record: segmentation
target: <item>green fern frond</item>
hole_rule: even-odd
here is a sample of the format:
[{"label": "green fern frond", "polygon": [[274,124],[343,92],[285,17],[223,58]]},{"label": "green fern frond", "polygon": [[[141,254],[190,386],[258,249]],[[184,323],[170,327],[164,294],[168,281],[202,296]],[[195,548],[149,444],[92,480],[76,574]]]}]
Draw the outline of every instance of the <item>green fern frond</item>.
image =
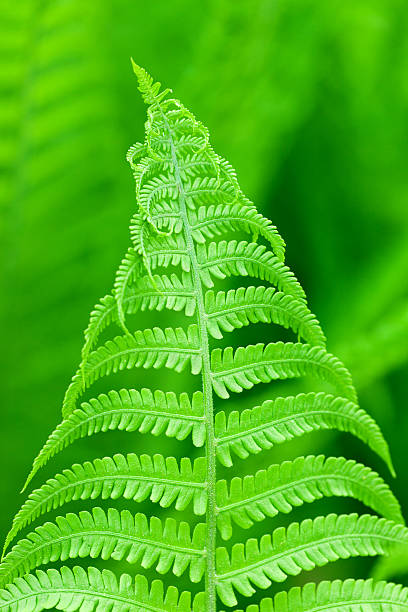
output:
[{"label": "green fern frond", "polygon": [[173,585],[166,590],[161,580],[155,580],[150,585],[144,576],[139,575],[134,578],[127,574],[122,574],[118,580],[114,573],[108,570],[101,571],[91,566],[86,572],[82,567],[62,567],[60,571],[53,569],[37,572],[18,579],[5,589],[0,591],[0,611],[5,612],[41,612],[42,610],[54,608],[68,612],[84,612],[91,609],[140,612],[199,612],[202,595],[197,595],[192,608],[191,594],[187,592],[180,593]]},{"label": "green fern frond", "polygon": [[18,543],[5,558],[0,569],[0,588],[4,587],[17,577],[25,575],[35,568],[53,562],[85,557],[124,560],[131,564],[139,563],[145,569],[154,566],[159,575],[172,571],[176,576],[180,576],[188,569],[191,582],[200,582],[205,569],[205,523],[198,524],[191,533],[189,524],[185,522],[177,523],[173,518],[169,518],[163,523],[159,518],[152,516],[149,521],[144,514],[133,515],[127,510],[119,511],[110,507],[106,513],[102,508],[94,507],[91,513],[82,511],[78,515],[71,513],[64,517],[57,517],[55,524],[47,522]]},{"label": "green fern frond", "polygon": [[165,458],[158,454],[153,456],[129,454],[125,456],[118,454],[113,457],[107,457],[82,464],[76,464],[49,480],[38,489],[33,491],[14,519],[12,528],[7,537],[4,549],[6,549],[19,531],[42,515],[71,501],[101,498],[105,500],[122,498],[142,502],[147,498],[165,508],[174,505],[177,510],[183,510],[192,502],[194,514],[203,515],[206,509],[205,462],[201,456],[192,463],[189,458],[182,458],[179,464],[173,456]]},{"label": "green fern frond", "polygon": [[224,540],[232,538],[233,523],[248,530],[255,522],[263,521],[266,517],[274,517],[280,512],[289,513],[293,508],[325,497],[336,496],[348,496],[357,499],[381,515],[398,523],[404,523],[398,501],[380,476],[369,468],[352,460],[320,456],[301,457],[275,465],[243,478],[235,477],[229,482],[222,480],[217,482],[218,527]]},{"label": "green fern frond", "polygon": [[167,328],[163,330],[157,327],[152,329],[138,330],[132,335],[118,336],[107,342],[89,355],[87,360],[73,379],[65,395],[63,407],[63,416],[67,417],[75,408],[75,402],[82,393],[98,379],[125,369],[130,369],[139,367],[148,368],[158,368],[165,367],[181,372],[189,363],[193,374],[199,374],[202,364],[197,326],[193,324],[188,327],[186,331],[182,328]]},{"label": "green fern frond", "polygon": [[372,418],[354,402],[326,393],[311,393],[285,397],[279,397],[274,400],[266,400],[262,405],[240,412],[234,411],[229,414],[228,419],[224,411],[220,411],[215,418],[215,434],[217,441],[217,456],[220,462],[228,468],[233,464],[231,453],[243,459],[276,445],[319,429],[336,429],[353,434],[372,448],[385,462],[394,476],[395,474],[388,446],[378,426]]},{"label": "green fern frond", "polygon": [[33,467],[24,486],[24,490],[37,472],[42,467],[53,457],[78,439],[98,433],[116,430],[132,432],[150,433],[157,436],[163,434],[183,441],[191,433],[194,445],[198,447],[204,446],[205,438],[204,407],[202,393],[196,391],[191,398],[184,392],[178,397],[172,392],[165,393],[159,390],[153,392],[149,389],[135,390],[123,389],[119,392],[113,391],[99,396],[81,404],[81,407],[75,410],[53,431],[34,462]]},{"label": "green fern frond", "polygon": [[245,289],[241,288],[226,292],[220,291],[216,293],[210,290],[206,292],[205,308],[207,315],[207,329],[214,338],[219,339],[223,337],[223,331],[227,332],[260,322],[267,323],[275,323],[293,331],[311,345],[324,346],[326,339],[317,320],[304,303],[290,295],[275,291],[274,287],[252,286]]},{"label": "green fern frond", "polygon": [[[273,598],[265,598],[258,604],[252,604],[247,607],[245,612],[320,612],[327,609],[333,612],[357,612],[378,610],[390,612],[401,612],[408,609],[408,588],[390,583],[382,582],[375,583],[371,580],[361,580],[346,579],[348,580],[323,581],[317,584],[313,583],[308,583],[302,587],[294,587],[287,592],[280,592]],[[243,610],[236,610],[233,612],[244,612]]]},{"label": "green fern frond", "polygon": [[239,348],[235,350],[230,346],[223,350],[218,348],[213,350],[211,354],[212,381],[215,392],[223,399],[227,399],[230,391],[239,393],[244,389],[251,389],[256,383],[268,383],[274,380],[310,376],[331,383],[342,396],[353,401],[357,400],[350,374],[339,360],[322,348],[299,343],[288,343],[278,342],[265,345],[261,343]]},{"label": "green fern frond", "polygon": [[217,587],[219,596],[225,605],[233,606],[237,603],[235,591],[246,596],[252,595],[255,591],[254,585],[262,589],[269,588],[273,582],[282,582],[289,576],[296,576],[302,571],[308,571],[339,559],[346,559],[352,556],[369,556],[386,553],[397,543],[408,541],[408,529],[391,521],[368,515],[338,515],[332,514],[325,517],[318,517],[314,520],[308,519],[299,524],[294,522],[287,528],[277,528],[272,535],[264,535],[259,541],[255,539],[247,540],[245,544],[235,544],[230,553],[224,548],[217,549],[217,564],[218,574]]},{"label": "green fern frond", "polygon": [[[46,513],[76,502],[75,514],[57,516],[20,540],[0,565],[0,612],[39,612],[44,609],[129,612],[218,612],[220,605],[237,606],[236,592],[249,597],[259,589],[338,559],[354,556],[384,554],[408,540],[398,502],[380,476],[356,461],[319,455],[295,458],[272,466],[263,452],[254,473],[219,480],[219,464],[230,468],[235,456],[242,459],[312,431],[335,429],[353,434],[371,447],[393,470],[388,447],[375,421],[359,408],[350,373],[336,357],[325,351],[325,336],[316,317],[307,309],[305,292],[290,269],[283,263],[285,245],[272,222],[261,215],[241,190],[234,168],[212,149],[207,128],[139,65],[132,63],[142,95],[148,105],[145,140],[130,148],[127,156],[135,181],[136,207],[130,223],[131,243],[115,277],[113,290],[94,307],[86,330],[82,361],[64,398],[63,419],[37,456],[25,486],[46,463],[77,439],[115,430],[175,438],[173,456],[144,454],[146,437],[137,436],[138,454],[120,454],[71,466],[32,492],[16,515],[5,543],[4,552],[17,534]],[[404,609],[408,600],[407,590],[382,583],[339,581],[292,590],[270,599],[249,601],[247,612],[298,612],[320,610]],[[243,543],[243,529],[307,503],[329,496],[350,496],[383,516],[331,515],[296,523]],[[153,574],[171,572],[177,577],[188,571],[191,581],[201,583],[195,596],[147,579],[78,568],[30,572],[38,566],[85,556],[140,565]],[[249,410],[244,400],[223,411],[220,401],[258,384],[305,377],[307,385],[332,386],[332,395],[309,386],[311,393],[272,398]],[[167,368],[178,373],[189,366],[192,385],[176,394],[169,376],[161,378],[158,391],[136,388],[114,390],[114,375],[122,370]],[[217,343],[225,333],[261,322],[293,331],[299,341],[221,348]],[[179,327],[142,329],[137,315],[145,311],[172,311]],[[134,515],[134,502],[153,502],[161,516]],[[120,500],[122,511],[106,508],[107,499]],[[84,511],[80,502],[98,500],[101,506]],[[229,548],[217,547],[219,538],[232,539]],[[232,289],[227,285],[233,276],[245,280]],[[126,333],[114,337],[110,325],[120,326]],[[109,393],[101,393],[102,379],[107,379]],[[247,286],[251,277],[266,286]],[[88,391],[99,380],[96,398]],[[76,405],[85,392],[87,401]],[[196,525],[198,515],[206,520]]]}]

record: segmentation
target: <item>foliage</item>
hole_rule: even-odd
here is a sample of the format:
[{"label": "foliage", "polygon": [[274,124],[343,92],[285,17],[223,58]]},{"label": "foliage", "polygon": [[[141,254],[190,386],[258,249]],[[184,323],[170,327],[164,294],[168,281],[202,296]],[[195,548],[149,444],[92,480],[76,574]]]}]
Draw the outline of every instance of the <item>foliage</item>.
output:
[{"label": "foliage", "polygon": [[[80,365],[65,395],[62,423],[54,430],[36,460],[26,485],[48,461],[77,439],[116,429],[177,438],[182,456],[120,454],[71,466],[32,492],[15,518],[4,551],[21,530],[43,515],[72,501],[91,501],[93,509],[68,514],[38,527],[5,555],[1,569],[0,609],[12,610],[56,608],[73,610],[101,604],[103,596],[115,609],[198,610],[216,611],[221,604],[232,608],[261,589],[339,559],[382,554],[408,539],[397,501],[381,477],[365,466],[342,458],[304,457],[268,467],[266,451],[275,444],[327,428],[337,428],[362,438],[392,467],[387,446],[377,425],[359,405],[349,372],[337,358],[326,351],[324,333],[306,304],[305,292],[284,261],[284,244],[275,227],[258,212],[241,190],[234,170],[210,146],[208,130],[176,99],[134,63],[140,91],[148,107],[145,142],[132,147],[127,155],[135,177],[138,208],[130,223],[132,243],[120,265],[112,293],[102,299],[91,314]],[[262,525],[262,534],[247,538],[244,531],[233,532],[233,525],[246,530],[265,519],[326,496],[353,496],[384,516],[331,513],[272,529]],[[190,373],[195,394],[122,388],[81,402],[104,377],[114,386],[116,373],[139,368]],[[26,575],[41,565],[86,557],[122,561],[163,574],[189,575],[188,590],[181,592],[157,579],[150,583],[140,574],[133,581],[126,572],[117,579],[107,570],[62,567]],[[364,605],[364,600],[399,604],[406,592],[392,585],[361,583],[321,583],[316,597],[334,605]],[[306,378],[311,378],[321,391],[278,396],[239,414],[224,407],[223,400],[261,384]],[[297,341],[260,342],[236,348],[223,345],[225,335],[260,322],[270,322],[297,335]],[[123,510],[94,506],[96,500],[147,500],[169,510],[160,517]],[[238,478],[227,471],[230,465],[257,452],[267,469]],[[159,312],[165,309],[173,326],[140,329],[144,310]],[[276,596],[279,603],[293,597],[299,609],[310,602],[313,589]],[[238,277],[243,285],[236,290],[226,290],[231,277]],[[104,336],[115,322],[121,334],[105,340]],[[188,458],[186,439],[191,436],[195,449]],[[217,529],[228,545],[219,547]],[[273,609],[269,599],[259,609]]]}]

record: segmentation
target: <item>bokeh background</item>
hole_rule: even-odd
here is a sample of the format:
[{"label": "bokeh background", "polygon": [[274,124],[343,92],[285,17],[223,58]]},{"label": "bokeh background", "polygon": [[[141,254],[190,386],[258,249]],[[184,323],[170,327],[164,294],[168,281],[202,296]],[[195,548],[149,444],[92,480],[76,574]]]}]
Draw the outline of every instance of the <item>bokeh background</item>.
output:
[{"label": "bokeh background", "polygon": [[[236,167],[243,190],[277,226],[288,244],[287,261],[305,287],[311,307],[327,331],[329,349],[343,359],[352,371],[363,407],[377,418],[390,444],[398,476],[393,484],[408,517],[408,169],[408,10],[405,0],[201,0],[177,0],[84,2],[80,0],[0,0],[0,163],[1,323],[0,540],[23,499],[18,495],[35,454],[59,419],[62,396],[79,361],[83,332],[93,303],[110,290],[116,268],[128,245],[128,221],[135,208],[133,180],[124,158],[129,145],[142,138],[145,113],[130,66],[130,55],[165,84],[209,127],[214,148]],[[318,439],[304,438],[291,447],[293,454],[317,452],[352,457],[374,466],[389,480],[384,468],[366,448],[344,435],[323,434]],[[137,450],[137,439],[114,434],[74,447],[42,474],[37,485],[63,465],[120,450]],[[320,571],[319,575],[365,576],[372,561],[354,560]],[[360,508],[347,499],[328,501],[337,512]],[[298,516],[308,516],[316,511],[308,506]]]}]

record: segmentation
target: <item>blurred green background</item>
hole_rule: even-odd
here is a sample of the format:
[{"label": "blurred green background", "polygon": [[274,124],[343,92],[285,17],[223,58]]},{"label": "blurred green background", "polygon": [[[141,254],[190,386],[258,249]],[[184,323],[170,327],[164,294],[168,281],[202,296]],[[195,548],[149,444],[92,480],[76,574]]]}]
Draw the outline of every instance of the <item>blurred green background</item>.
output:
[{"label": "blurred green background", "polygon": [[[75,0],[1,0],[0,41],[0,238],[2,247],[0,284],[1,350],[0,537],[4,536],[22,500],[18,494],[36,452],[59,419],[62,396],[77,365],[89,311],[99,298],[111,289],[116,268],[128,244],[128,221],[135,208],[133,180],[124,158],[128,145],[142,138],[145,113],[130,66],[130,55],[164,83],[209,127],[214,148],[236,167],[243,191],[273,220],[288,244],[287,261],[305,287],[312,310],[317,314],[329,338],[328,348],[342,358],[353,373],[363,407],[377,418],[390,444],[399,479],[392,484],[408,516],[407,436],[408,344],[408,11],[405,0],[250,0],[156,1],[106,0],[100,3]],[[319,443],[306,437],[291,448],[294,454],[319,452],[352,457],[374,466],[389,480],[385,470],[368,451],[348,437],[324,434]],[[135,441],[124,435],[101,436],[91,449],[94,456],[135,449]],[[90,457],[87,443],[72,448],[35,482],[36,486],[61,466]],[[339,565],[338,575],[363,576],[371,562],[358,560]],[[330,508],[346,511],[358,507],[348,500],[333,500]],[[314,514],[310,506],[301,516]]]}]

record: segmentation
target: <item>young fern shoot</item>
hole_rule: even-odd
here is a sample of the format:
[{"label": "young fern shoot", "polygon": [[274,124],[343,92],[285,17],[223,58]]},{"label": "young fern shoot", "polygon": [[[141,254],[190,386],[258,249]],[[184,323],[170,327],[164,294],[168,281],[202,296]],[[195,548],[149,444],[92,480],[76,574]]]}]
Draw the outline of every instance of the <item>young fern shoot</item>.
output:
[{"label": "young fern shoot", "polygon": [[[323,330],[307,306],[305,292],[284,261],[285,245],[277,230],[243,194],[232,166],[212,150],[207,129],[138,65],[133,65],[148,113],[145,142],[131,147],[127,157],[136,181],[137,210],[130,223],[131,243],[118,269],[112,292],[101,299],[91,314],[80,365],[66,393],[62,409],[63,419],[35,459],[25,487],[45,464],[79,438],[116,430],[176,438],[180,450],[189,436],[198,453],[196,457],[137,454],[118,454],[71,466],[33,491],[15,517],[5,544],[0,573],[0,612],[38,612],[45,609],[129,612],[216,612],[225,608],[250,612],[310,612],[320,610],[408,610],[408,591],[396,585],[359,580],[335,580],[293,588],[262,599],[260,592],[291,577],[339,559],[362,555],[381,555],[408,541],[399,504],[383,479],[368,467],[341,457],[308,456],[269,465],[264,451],[313,431],[336,429],[360,438],[393,469],[387,445],[375,421],[359,406],[350,374],[338,359],[326,351]],[[197,382],[196,391],[179,393],[163,388],[114,388],[116,372],[134,368],[189,370]],[[271,529],[269,519],[329,495],[355,497],[373,511],[369,514],[329,514]],[[234,330],[267,322],[293,331],[298,341],[222,348],[216,344]],[[325,384],[307,393],[277,397],[275,393],[257,406],[247,393],[244,401],[234,400],[234,410],[223,409],[223,401],[257,385],[308,377]],[[132,330],[133,313],[172,310],[185,318],[184,326]],[[128,562],[136,567],[136,577],[90,566],[86,558]],[[78,509],[37,526],[8,549],[20,532],[71,501]],[[259,453],[258,471],[237,477],[228,476],[233,464]],[[149,516],[136,509],[145,499],[157,505],[160,516]],[[109,392],[93,396],[92,385],[103,377],[113,386]],[[171,575],[188,577],[192,588],[179,592]],[[248,538],[245,531],[262,522],[263,536]],[[226,284],[231,276],[246,280],[234,290]],[[168,577],[150,581],[140,567]],[[109,505],[109,500],[127,499],[124,511]],[[114,328],[117,335],[104,342],[100,334]],[[96,500],[91,510],[80,509],[85,500]],[[67,560],[80,559],[78,566],[60,566]]]}]

